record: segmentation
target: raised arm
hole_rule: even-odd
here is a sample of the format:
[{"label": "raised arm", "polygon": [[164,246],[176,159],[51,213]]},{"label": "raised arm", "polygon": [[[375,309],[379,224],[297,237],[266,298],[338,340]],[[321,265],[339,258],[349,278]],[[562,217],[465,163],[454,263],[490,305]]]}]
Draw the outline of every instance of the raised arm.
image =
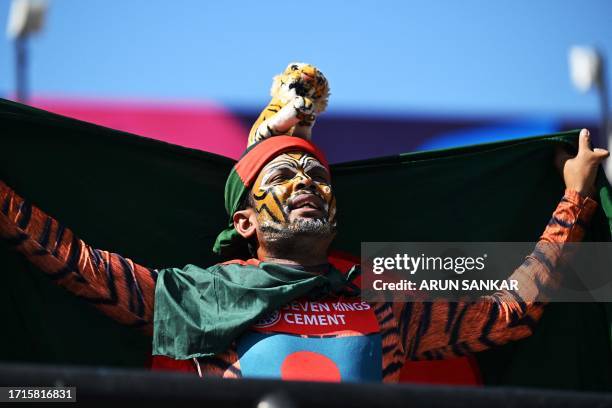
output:
[{"label": "raised arm", "polygon": [[410,303],[402,304],[396,314],[399,318],[400,331],[406,357],[413,360],[426,359],[438,359],[463,355],[483,350],[531,335],[536,324],[543,312],[544,303],[536,302],[542,288],[555,287],[559,280],[554,270],[562,255],[557,244],[581,241],[584,235],[584,230],[597,206],[596,202],[584,196],[591,192],[598,164],[607,156],[607,151],[600,149],[590,150],[588,132],[583,130],[580,135],[579,155],[570,160],[563,158],[564,177],[567,188],[551,219],[534,250],[509,278],[519,280],[519,291],[502,291],[473,302],[452,302]]},{"label": "raised arm", "polygon": [[154,291],[157,271],[141,266],[122,256],[90,247],[81,240],[69,229],[18,195],[0,180],[0,239],[4,240],[21,253],[57,284],[96,307],[105,314],[122,324],[141,328],[148,335],[152,334]]}]

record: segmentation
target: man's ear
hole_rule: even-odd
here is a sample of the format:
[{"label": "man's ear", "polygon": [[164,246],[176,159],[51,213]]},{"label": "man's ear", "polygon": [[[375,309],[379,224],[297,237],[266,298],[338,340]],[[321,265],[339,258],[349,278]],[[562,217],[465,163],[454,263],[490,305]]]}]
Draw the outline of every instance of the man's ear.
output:
[{"label": "man's ear", "polygon": [[256,234],[257,223],[256,219],[255,212],[252,208],[246,208],[248,209],[241,210],[234,213],[233,217],[233,221],[234,227],[239,234],[244,238],[249,239]]}]

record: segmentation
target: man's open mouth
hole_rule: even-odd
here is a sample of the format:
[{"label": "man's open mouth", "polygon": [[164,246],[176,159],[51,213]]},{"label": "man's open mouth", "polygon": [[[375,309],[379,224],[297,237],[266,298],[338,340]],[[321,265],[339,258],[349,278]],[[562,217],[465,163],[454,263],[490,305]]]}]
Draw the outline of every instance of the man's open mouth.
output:
[{"label": "man's open mouth", "polygon": [[314,194],[301,194],[289,200],[289,209],[292,210],[304,208],[308,208],[322,211],[324,207],[324,201],[318,196]]}]

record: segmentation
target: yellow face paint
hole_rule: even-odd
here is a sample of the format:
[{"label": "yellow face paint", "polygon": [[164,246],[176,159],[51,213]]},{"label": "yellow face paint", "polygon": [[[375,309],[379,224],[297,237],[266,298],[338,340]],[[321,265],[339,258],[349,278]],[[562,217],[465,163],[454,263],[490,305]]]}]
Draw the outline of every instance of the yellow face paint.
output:
[{"label": "yellow face paint", "polygon": [[252,188],[252,195],[255,209],[260,223],[289,224],[298,218],[323,218],[335,227],[336,205],[327,169],[312,155],[302,152],[289,152],[278,156],[267,164],[261,171]]}]

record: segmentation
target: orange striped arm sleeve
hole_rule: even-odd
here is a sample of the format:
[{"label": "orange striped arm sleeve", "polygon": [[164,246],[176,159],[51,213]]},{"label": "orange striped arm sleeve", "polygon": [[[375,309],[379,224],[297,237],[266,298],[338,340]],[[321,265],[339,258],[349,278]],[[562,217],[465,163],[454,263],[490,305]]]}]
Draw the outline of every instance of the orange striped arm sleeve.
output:
[{"label": "orange striped arm sleeve", "polygon": [[559,276],[555,272],[555,268],[562,255],[562,245],[555,245],[571,242],[577,242],[583,239],[585,228],[597,207],[597,203],[589,198],[585,198],[571,190],[566,190],[534,250],[514,272],[509,279],[516,279],[519,283],[519,291],[501,291],[476,301],[466,302],[437,302],[423,303],[419,302],[399,304],[396,314],[399,319],[400,335],[406,358],[413,360],[446,358],[466,355],[529,336],[543,313],[544,303],[537,301],[543,289],[553,288],[559,284]]},{"label": "orange striped arm sleeve", "polygon": [[122,324],[141,328],[148,335],[152,334],[154,294],[157,271],[139,265],[117,254],[93,248],[82,241],[69,229],[18,195],[0,180],[0,238],[20,252],[52,280],[73,294],[93,305],[107,315]]}]

